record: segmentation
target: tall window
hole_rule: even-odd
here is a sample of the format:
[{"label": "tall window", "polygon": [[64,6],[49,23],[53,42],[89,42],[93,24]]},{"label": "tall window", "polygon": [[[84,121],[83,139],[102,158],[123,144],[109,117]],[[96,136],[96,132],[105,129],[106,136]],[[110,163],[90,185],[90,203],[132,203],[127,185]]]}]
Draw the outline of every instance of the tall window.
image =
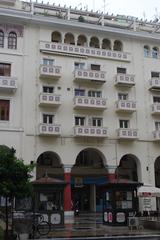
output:
[{"label": "tall window", "polygon": [[145,45],[144,48],[144,55],[145,57],[149,57],[150,55],[150,50],[149,46]]},{"label": "tall window", "polygon": [[2,31],[0,31],[0,48],[3,48],[4,46],[4,32]]},{"label": "tall window", "polygon": [[53,66],[54,64],[54,59],[50,59],[44,58],[43,61],[43,65],[49,66]]},{"label": "tall window", "polygon": [[73,90],[75,91],[75,96],[85,96],[85,90],[83,89],[77,89]]},{"label": "tall window", "polygon": [[54,120],[54,115],[52,114],[43,114],[43,123],[48,124],[53,124]]},{"label": "tall window", "polygon": [[152,52],[152,57],[154,58],[158,58],[159,50],[157,47],[153,47]]},{"label": "tall window", "polygon": [[119,127],[122,128],[129,128],[129,120],[119,120]]},{"label": "tall window", "polygon": [[155,122],[155,130],[160,130],[160,122]]},{"label": "tall window", "polygon": [[92,126],[98,127],[102,127],[102,118],[92,118]]},{"label": "tall window", "polygon": [[9,100],[0,100],[0,121],[9,121],[9,116],[10,102]]},{"label": "tall window", "polygon": [[1,63],[0,64],[0,76],[10,76],[11,74],[11,64]]},{"label": "tall window", "polygon": [[54,91],[54,87],[47,86],[43,86],[43,93],[53,93]]},{"label": "tall window", "polygon": [[158,96],[153,96],[153,103],[160,103],[160,97]]},{"label": "tall window", "polygon": [[102,92],[100,91],[91,90],[89,91],[88,92],[88,96],[91,97],[102,97]]},{"label": "tall window", "polygon": [[128,98],[128,94],[126,93],[118,93],[118,100],[127,100]]},{"label": "tall window", "polygon": [[17,49],[17,34],[14,32],[10,32],[8,36],[8,48],[11,49]]},{"label": "tall window", "polygon": [[78,126],[84,126],[85,124],[85,117],[75,117],[75,125]]}]

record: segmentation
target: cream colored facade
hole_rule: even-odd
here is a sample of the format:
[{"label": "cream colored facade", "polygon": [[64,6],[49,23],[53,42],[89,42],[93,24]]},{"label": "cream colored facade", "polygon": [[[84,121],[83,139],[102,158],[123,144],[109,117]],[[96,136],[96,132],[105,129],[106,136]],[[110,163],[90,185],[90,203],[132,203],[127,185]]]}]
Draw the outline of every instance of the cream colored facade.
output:
[{"label": "cream colored facade", "polygon": [[[81,151],[88,149],[98,152],[101,157],[103,165],[109,175],[114,175],[121,160],[125,155],[131,156],[132,160],[136,163],[137,181],[160,187],[159,181],[155,184],[155,163],[160,156],[160,150],[159,146],[160,136],[160,76],[155,77],[154,73],[160,73],[160,57],[159,53],[160,45],[159,23],[143,23],[135,19],[121,19],[109,16],[104,16],[68,9],[33,3],[10,1],[0,4],[0,30],[4,32],[4,46],[0,48],[0,63],[11,64],[11,73],[8,79],[9,83],[4,83],[5,76],[0,76],[0,100],[10,100],[9,120],[0,120],[0,145],[4,144],[10,147],[13,146],[16,150],[17,157],[22,158],[27,164],[31,161],[37,162],[38,157],[45,152],[53,152],[58,156],[64,169],[70,170],[76,162],[77,157]],[[17,49],[8,48],[8,36],[11,31],[17,33]],[[45,123],[43,114],[53,115],[50,125]],[[42,86],[55,88],[53,93],[45,93]],[[79,42],[79,35],[85,36],[85,43],[80,46]],[[57,37],[57,31],[61,37],[61,41],[54,41],[54,32]],[[116,50],[115,41],[121,42],[120,49]],[[89,94],[97,94],[101,92],[100,96],[94,97],[88,95],[88,91],[93,91]],[[78,17],[84,14],[85,22],[78,21]],[[44,59],[52,60],[50,66],[45,64]],[[9,87],[11,80],[15,80],[15,86]],[[108,40],[106,49],[103,44],[104,38]],[[121,71],[127,70],[123,73],[117,73],[117,68]],[[120,174],[126,176],[125,168]],[[75,124],[75,116],[79,124]],[[54,171],[55,177],[59,173]],[[77,89],[77,94],[75,97],[75,89]],[[132,181],[135,177],[129,177]],[[93,45],[98,42],[98,46]],[[46,117],[48,122],[50,117]],[[122,125],[120,129],[120,119]],[[93,196],[95,194],[92,188]],[[83,90],[81,94],[79,90]]]}]

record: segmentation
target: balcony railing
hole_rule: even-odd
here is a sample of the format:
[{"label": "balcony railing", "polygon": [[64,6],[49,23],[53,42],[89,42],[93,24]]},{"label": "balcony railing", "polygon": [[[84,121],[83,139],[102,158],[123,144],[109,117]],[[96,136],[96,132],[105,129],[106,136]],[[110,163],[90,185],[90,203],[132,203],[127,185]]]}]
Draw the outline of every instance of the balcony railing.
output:
[{"label": "balcony railing", "polygon": [[136,111],[136,102],[134,101],[122,100],[120,100],[116,102],[116,111],[121,112],[131,112],[131,113],[135,111]]},{"label": "balcony railing", "polygon": [[50,42],[46,42],[40,41],[40,50],[46,52],[55,52],[59,53],[76,55],[93,57],[98,58],[109,59],[121,61],[130,62],[131,60],[131,54],[126,52],[113,51],[109,50],[94,48],[90,47],[78,46],[68,44],[56,43]]},{"label": "balcony railing", "polygon": [[79,137],[84,137],[82,136],[91,137],[103,137],[101,138],[107,137],[107,128],[102,127],[86,126],[75,126],[74,129],[74,136]]},{"label": "balcony railing", "polygon": [[105,98],[101,98],[89,97],[76,96],[75,98],[74,96],[74,108],[84,108],[93,109],[102,110],[106,109],[107,105],[106,107],[107,103],[106,105],[106,100]]},{"label": "balcony railing", "polygon": [[13,77],[4,76],[0,76],[0,91],[4,90],[5,91],[15,91],[17,88],[17,78]]},{"label": "balcony railing", "polygon": [[122,139],[133,140],[138,138],[138,131],[137,129],[125,128],[121,128],[117,129],[117,135],[119,139]]},{"label": "balcony railing", "polygon": [[59,66],[53,66],[41,65],[40,68],[40,77],[45,77],[54,79],[58,79],[60,78],[62,74],[61,71],[61,67]]},{"label": "balcony railing", "polygon": [[152,78],[151,80],[150,78],[149,85],[150,90],[155,90],[153,89],[157,90],[156,89],[160,90],[160,78]]},{"label": "balcony railing", "polygon": [[116,75],[116,79],[115,84],[118,85],[126,86],[131,87],[135,85],[135,75],[131,74],[120,74],[120,73]]},{"label": "balcony railing", "polygon": [[39,126],[39,135],[46,136],[56,136],[61,135],[61,125],[54,124],[50,124],[40,123]]},{"label": "balcony railing", "polygon": [[157,130],[153,131],[153,137],[154,141],[160,141],[160,130]]},{"label": "balcony railing", "polygon": [[153,103],[151,107],[152,111],[152,114],[160,114],[160,103],[155,103],[154,104]]},{"label": "balcony railing", "polygon": [[74,76],[75,80],[86,81],[96,81],[98,83],[102,83],[106,82],[106,72],[102,71],[89,70],[77,69],[74,72]]},{"label": "balcony railing", "polygon": [[52,93],[40,93],[39,98],[39,105],[42,106],[55,106],[55,107],[60,105],[61,103],[61,95],[57,95]]}]

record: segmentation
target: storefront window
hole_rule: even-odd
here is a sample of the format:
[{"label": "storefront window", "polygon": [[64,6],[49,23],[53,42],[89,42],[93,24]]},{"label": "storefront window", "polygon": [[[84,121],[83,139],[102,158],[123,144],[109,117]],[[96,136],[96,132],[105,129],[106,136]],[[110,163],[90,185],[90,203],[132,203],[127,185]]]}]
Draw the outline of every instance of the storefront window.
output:
[{"label": "storefront window", "polygon": [[112,209],[111,196],[111,192],[106,192],[106,208],[108,209]]},{"label": "storefront window", "polygon": [[60,204],[61,201],[60,200],[61,196],[55,192],[56,193],[52,192],[54,193],[40,193],[39,196],[39,210],[42,211],[47,211],[62,210],[62,206]]},{"label": "storefront window", "polygon": [[116,191],[115,194],[116,208],[126,209],[131,208],[132,208],[132,192],[130,191],[127,192],[123,191]]}]

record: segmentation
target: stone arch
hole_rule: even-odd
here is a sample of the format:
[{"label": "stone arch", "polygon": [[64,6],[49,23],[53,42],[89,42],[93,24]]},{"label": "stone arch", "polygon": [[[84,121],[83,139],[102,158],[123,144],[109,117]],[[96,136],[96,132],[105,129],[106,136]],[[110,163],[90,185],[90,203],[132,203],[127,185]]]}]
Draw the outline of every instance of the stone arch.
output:
[{"label": "stone arch", "polygon": [[116,51],[123,51],[123,45],[121,41],[120,40],[116,40],[114,41],[113,50]]},{"label": "stone arch", "polygon": [[62,163],[60,158],[58,154],[54,152],[50,151],[46,151],[46,152],[41,153],[37,159],[36,173],[36,177],[37,179],[45,176],[46,174],[51,177],[55,177],[56,178],[57,176],[63,178],[63,176],[64,172]]},{"label": "stone arch", "polygon": [[140,172],[137,170],[140,170],[140,162],[138,158],[135,155],[131,154],[127,154],[123,156],[122,156],[120,160],[119,164],[116,170],[116,178],[124,179],[128,179],[129,180],[138,182],[140,177]]},{"label": "stone arch", "polygon": [[90,42],[89,46],[95,48],[100,48],[100,42],[98,38],[94,36],[90,38]]},{"label": "stone arch", "polygon": [[80,46],[86,46],[87,44],[87,37],[84,35],[79,35],[77,41],[77,45]]},{"label": "stone arch", "polygon": [[75,45],[75,38],[73,34],[71,33],[66,33],[64,39],[64,43],[69,44]]},{"label": "stone arch", "polygon": [[60,32],[56,31],[54,31],[53,33],[52,31],[51,38],[51,42],[55,42],[60,43],[62,42],[62,37]]},{"label": "stone arch", "polygon": [[155,180],[155,186],[160,188],[160,156],[156,158],[154,165]]},{"label": "stone arch", "polygon": [[111,50],[111,41],[108,39],[103,39],[102,44],[102,49]]}]

